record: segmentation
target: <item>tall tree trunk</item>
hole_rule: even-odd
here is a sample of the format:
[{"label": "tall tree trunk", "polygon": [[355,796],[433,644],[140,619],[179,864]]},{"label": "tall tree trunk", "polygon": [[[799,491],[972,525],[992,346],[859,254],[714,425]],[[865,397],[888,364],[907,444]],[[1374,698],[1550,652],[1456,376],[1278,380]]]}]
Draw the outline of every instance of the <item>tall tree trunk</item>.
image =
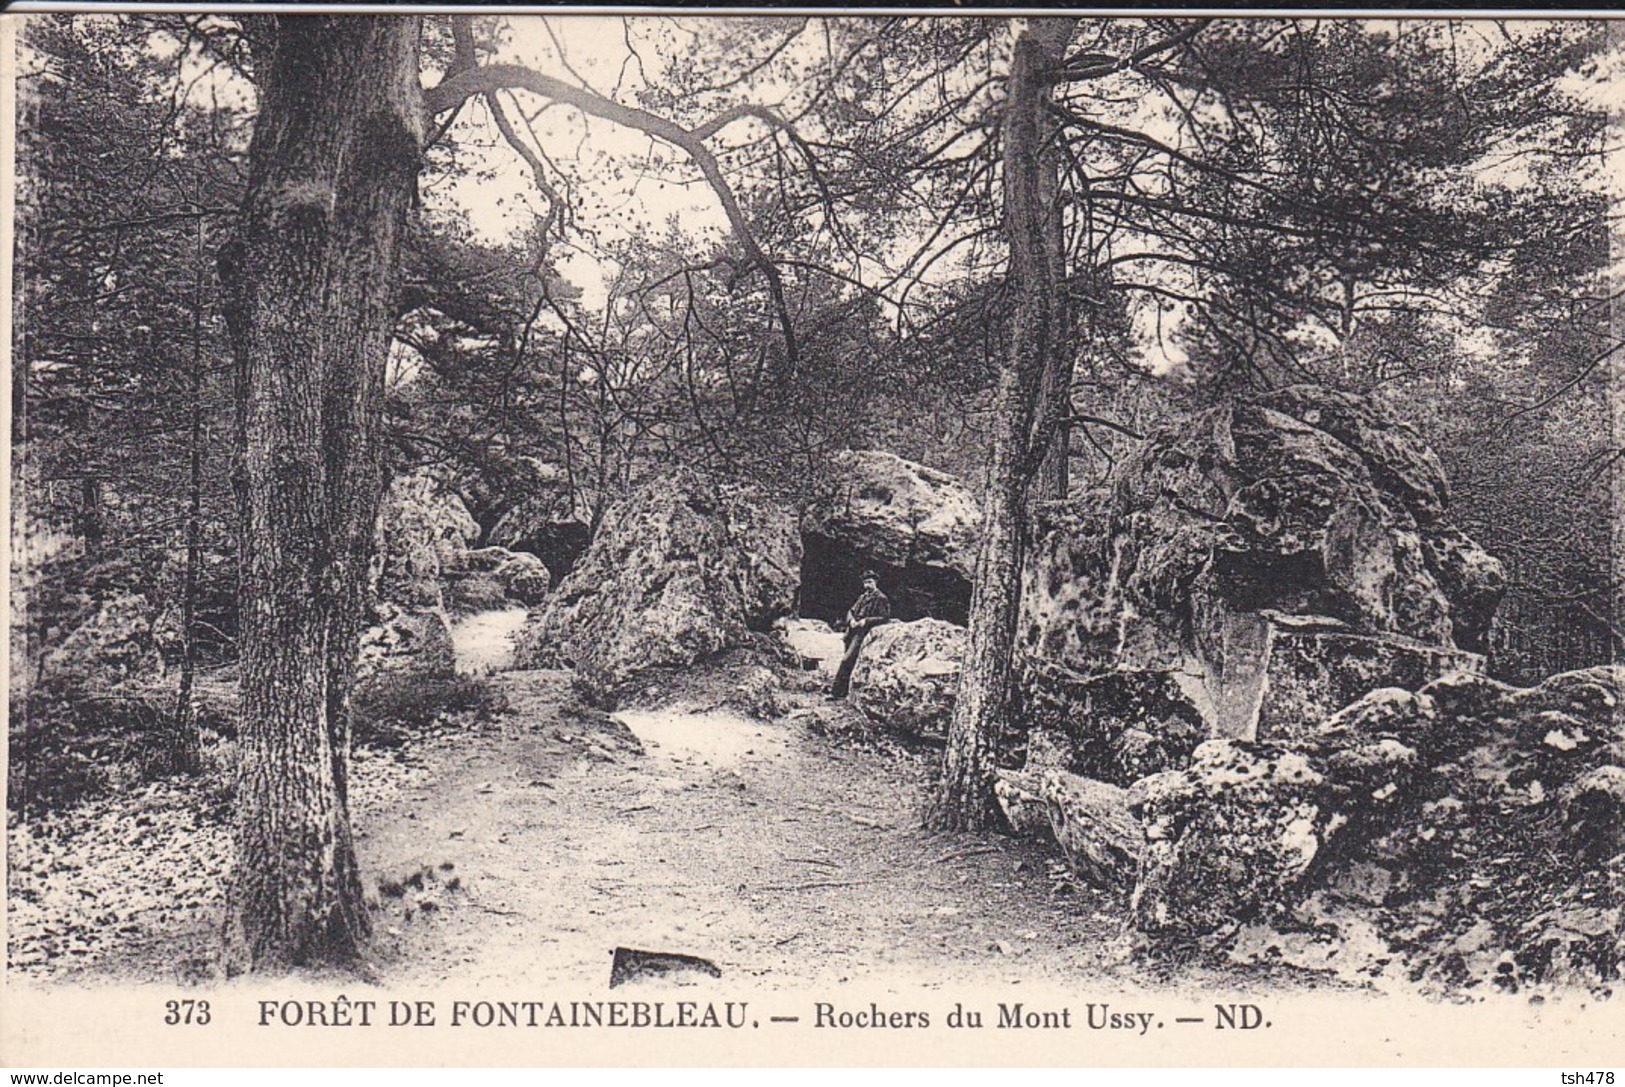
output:
[{"label": "tall tree trunk", "polygon": [[238,234],[221,258],[237,372],[242,712],[236,831],[237,865],[229,893],[226,944],[228,969],[241,970],[356,957],[369,932],[347,809],[349,712],[367,560],[380,495],[379,402],[392,327],[402,233],[413,201],[423,138],[417,18],[340,16],[281,16],[250,152],[250,178]]},{"label": "tall tree trunk", "polygon": [[[1043,253],[1047,262],[1051,296],[1047,311],[1046,356],[1037,412],[1037,441],[1041,443],[1042,457],[1035,485],[1037,496],[1047,499],[1064,499],[1070,490],[1071,387],[1077,354],[1072,334],[1075,314],[1071,295],[1061,191],[1063,167],[1061,121],[1045,107],[1047,92],[1038,101],[1037,165],[1040,200],[1043,210]],[[1034,20],[1031,30],[1045,71],[1059,64],[1078,21],[1075,17]]]},{"label": "tall tree trunk", "polygon": [[[188,510],[185,531],[185,553],[181,602],[181,663],[171,753],[174,766],[185,774],[198,773],[201,761],[201,741],[193,696],[196,670],[195,617],[201,558],[202,492],[202,464],[204,439],[202,328],[204,295],[204,222],[200,213],[195,226],[193,317],[189,381]],[[200,187],[194,178],[194,210],[201,210]]]},{"label": "tall tree trunk", "polygon": [[1010,708],[1013,660],[1025,543],[1027,492],[1035,471],[1034,424],[1052,347],[1056,285],[1048,234],[1050,210],[1045,196],[1054,181],[1043,178],[1045,75],[1055,58],[1043,37],[1030,24],[1019,31],[1014,44],[1002,129],[1006,229],[1010,246],[1010,275],[1017,301],[1009,355],[997,382],[991,464],[983,500],[983,541],[973,589],[967,646],[955,705],[949,726],[942,779],[926,816],[926,825],[935,829],[974,830],[1000,827],[1004,822],[993,792],[994,739]]}]

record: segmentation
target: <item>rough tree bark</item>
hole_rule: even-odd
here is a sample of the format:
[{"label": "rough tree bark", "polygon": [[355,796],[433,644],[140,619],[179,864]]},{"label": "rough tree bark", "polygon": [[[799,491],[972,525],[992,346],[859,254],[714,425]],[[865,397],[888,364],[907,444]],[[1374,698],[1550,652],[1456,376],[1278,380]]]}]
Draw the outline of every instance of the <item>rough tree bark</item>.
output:
[{"label": "rough tree bark", "polygon": [[233,971],[356,958],[369,931],[347,810],[349,709],[368,551],[381,489],[377,407],[393,322],[401,240],[422,156],[423,106],[418,80],[418,18],[282,15],[270,61],[261,67],[261,104],[249,155],[250,179],[237,234],[220,258],[236,366],[242,689],[241,752],[237,799],[237,867],[228,892],[226,964]]},{"label": "rough tree bark", "polygon": [[[1047,91],[1037,104],[1039,112],[1036,150],[1039,196],[1043,210],[1043,247],[1048,266],[1051,299],[1047,309],[1046,358],[1036,414],[1037,440],[1042,451],[1042,462],[1037,471],[1036,494],[1045,499],[1064,499],[1070,490],[1071,390],[1077,351],[1072,337],[1075,316],[1069,272],[1063,206],[1060,196],[1063,169],[1062,128],[1058,117],[1045,108]],[[1046,73],[1060,63],[1078,20],[1074,18],[1035,20],[1032,29]]]},{"label": "rough tree bark", "polygon": [[1045,103],[1050,89],[1046,76],[1059,59],[1061,28],[1032,21],[1019,30],[1014,41],[1002,128],[1006,231],[1010,248],[1010,278],[1017,302],[1008,358],[999,375],[995,396],[991,463],[983,500],[983,540],[973,588],[967,647],[947,741],[942,778],[926,814],[926,825],[936,830],[977,830],[1003,827],[1004,820],[993,793],[994,736],[1009,714],[1029,488],[1043,454],[1033,449],[1039,402],[1055,347],[1056,263],[1051,238],[1054,173],[1045,178]]}]

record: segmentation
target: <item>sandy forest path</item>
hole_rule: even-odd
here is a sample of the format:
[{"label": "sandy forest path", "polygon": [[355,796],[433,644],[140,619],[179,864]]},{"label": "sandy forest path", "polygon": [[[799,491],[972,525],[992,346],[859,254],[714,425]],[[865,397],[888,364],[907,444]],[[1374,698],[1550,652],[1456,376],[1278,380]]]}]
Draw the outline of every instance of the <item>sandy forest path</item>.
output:
[{"label": "sandy forest path", "polygon": [[[926,786],[940,753],[906,746],[865,728],[855,710],[825,701],[819,679],[779,696],[784,713],[759,721],[725,704],[737,691],[726,673],[686,673],[676,692],[613,715],[581,706],[565,671],[506,671],[525,611],[517,608],[465,617],[453,629],[460,669],[484,677],[502,695],[500,712],[448,718],[393,749],[357,748],[352,785],[352,811],[363,873],[378,909],[370,979],[389,990],[471,985],[491,994],[602,990],[617,946],[702,957],[717,964],[726,983],[755,989],[827,991],[844,982],[866,990],[1006,986],[1124,994],[1147,988],[1254,990],[1325,982],[1290,973],[1267,979],[1259,968],[1154,965],[1131,957],[1126,902],[1073,881],[1054,847],[1005,837],[928,834],[918,826]],[[8,830],[8,978],[79,985],[217,984],[220,920],[231,853],[229,792],[162,780]],[[832,672],[839,636],[826,646],[799,646]]]},{"label": "sandy forest path", "polygon": [[[875,742],[838,740],[808,725],[830,711],[814,711],[821,694],[798,694],[785,718],[761,722],[724,709],[680,705],[608,715],[571,708],[568,672],[520,671],[492,675],[508,702],[507,712],[478,730],[442,740],[421,781],[359,825],[363,865],[381,881],[380,966],[383,984],[467,982],[600,984],[608,980],[611,950],[618,945],[700,956],[714,961],[728,977],[777,988],[850,981],[884,984],[1063,982],[1136,970],[1121,965],[1123,906],[1060,877],[1054,856],[1021,841],[926,834],[917,823],[930,756]],[[467,668],[501,667],[509,618],[486,615],[458,627],[459,656]]]}]

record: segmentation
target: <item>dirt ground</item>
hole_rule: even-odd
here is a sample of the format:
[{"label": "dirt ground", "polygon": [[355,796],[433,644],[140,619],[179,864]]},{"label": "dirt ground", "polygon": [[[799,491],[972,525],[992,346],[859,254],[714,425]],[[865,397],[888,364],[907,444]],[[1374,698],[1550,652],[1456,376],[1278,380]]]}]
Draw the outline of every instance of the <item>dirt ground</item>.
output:
[{"label": "dirt ground", "polygon": [[[700,956],[753,985],[795,987],[850,981],[916,985],[1031,983],[1112,977],[1118,989],[1147,980],[1144,966],[1133,966],[1122,899],[1075,884],[1052,849],[1004,838],[930,834],[918,828],[924,788],[938,755],[864,733],[850,708],[827,704],[820,690],[788,694],[785,716],[764,722],[727,710],[683,704],[604,715],[569,710],[568,672],[522,671],[495,675],[510,710],[490,726],[445,744],[433,776],[360,827],[363,864],[393,883],[420,872],[425,887],[382,896],[381,970],[388,985],[449,980],[538,983],[608,979],[611,948],[622,946]],[[471,667],[502,667],[502,625],[460,626],[459,655]],[[822,664],[828,670],[840,648],[836,638]]]},{"label": "dirt ground", "polygon": [[[391,988],[458,983],[606,983],[616,946],[699,956],[752,987],[791,989],[847,982],[886,986],[1109,983],[1114,991],[1195,983],[1243,990],[1266,983],[1256,970],[1160,967],[1135,959],[1122,898],[1076,884],[1052,847],[993,836],[939,835],[918,829],[924,788],[940,755],[871,732],[846,705],[827,703],[817,676],[786,696],[783,716],[760,721],[719,706],[728,693],[722,676],[706,698],[608,715],[577,704],[567,671],[503,671],[524,612],[516,609],[471,617],[453,629],[462,670],[491,676],[507,706],[491,720],[429,737],[403,751],[357,757],[354,818],[362,864],[378,899],[373,981]],[[194,881],[208,890],[184,910],[154,899],[116,929],[80,923],[90,942],[68,961],[29,943],[31,979],[85,984],[209,980],[220,907],[216,874],[227,866],[225,827],[215,827],[206,847],[220,853]],[[12,920],[49,933],[55,899],[41,892],[22,905],[14,892]],[[94,865],[126,867],[102,874],[78,868],[74,878],[128,883],[144,861],[112,848]],[[203,840],[179,821],[174,848],[196,855]],[[840,646],[809,642],[827,674]],[[13,888],[51,883],[43,873],[13,872]]]}]

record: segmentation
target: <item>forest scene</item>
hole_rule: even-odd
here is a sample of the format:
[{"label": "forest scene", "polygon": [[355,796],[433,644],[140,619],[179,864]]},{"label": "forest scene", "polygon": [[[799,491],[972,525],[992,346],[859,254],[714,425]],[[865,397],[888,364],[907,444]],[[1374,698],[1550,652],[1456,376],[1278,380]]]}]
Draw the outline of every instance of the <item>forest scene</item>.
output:
[{"label": "forest scene", "polygon": [[215,984],[291,972],[402,985],[445,981],[806,985],[998,982],[1399,993],[1449,1001],[1616,994],[1625,970],[1625,432],[1618,244],[1625,36],[1605,21],[1128,17],[70,14],[18,17],[6,977],[19,985]]}]

